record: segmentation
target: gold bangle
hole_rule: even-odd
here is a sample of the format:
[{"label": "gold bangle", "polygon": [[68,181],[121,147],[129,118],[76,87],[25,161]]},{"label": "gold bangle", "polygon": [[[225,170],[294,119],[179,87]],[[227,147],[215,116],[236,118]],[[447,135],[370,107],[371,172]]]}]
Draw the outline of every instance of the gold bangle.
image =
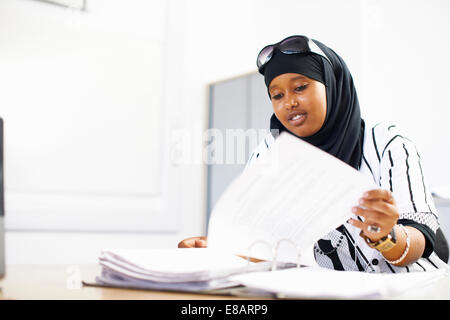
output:
[{"label": "gold bangle", "polygon": [[401,227],[405,233],[406,235],[406,247],[404,251],[401,256],[397,259],[392,261],[387,259],[383,256],[386,261],[391,264],[397,264],[403,261],[407,254],[408,254],[410,246],[410,238],[409,234],[407,230],[403,225],[399,224],[399,227]]}]

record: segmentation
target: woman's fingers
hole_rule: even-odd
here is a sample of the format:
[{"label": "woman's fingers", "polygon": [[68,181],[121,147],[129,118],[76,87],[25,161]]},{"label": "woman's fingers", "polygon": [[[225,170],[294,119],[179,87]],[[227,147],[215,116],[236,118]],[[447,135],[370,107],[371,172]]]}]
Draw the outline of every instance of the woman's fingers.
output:
[{"label": "woman's fingers", "polygon": [[373,200],[369,200],[361,199],[359,202],[360,206],[364,207],[365,208],[370,209],[374,211],[378,211],[382,213],[389,214],[392,210],[392,205],[389,203],[382,200],[377,200],[379,199]]},{"label": "woman's fingers", "polygon": [[363,199],[368,200],[382,200],[387,202],[391,204],[395,204],[395,201],[393,195],[389,190],[379,189],[368,190],[363,196]]},{"label": "woman's fingers", "polygon": [[[363,222],[356,219],[349,219],[349,223],[356,227],[361,229],[366,236],[375,241],[383,237],[389,233],[394,225],[397,223],[398,218],[398,214],[395,207],[385,207],[385,205],[390,206],[392,205],[384,203],[384,205],[382,204],[370,205],[370,207],[378,209],[378,210],[369,209],[369,208],[354,207],[352,210],[355,215],[365,218]],[[378,233],[373,231],[378,229]],[[379,200],[378,202],[383,202]]]},{"label": "woman's fingers", "polygon": [[[355,219],[350,218],[347,222],[358,228],[364,231],[365,234],[373,236],[375,235],[384,233],[383,230],[385,227],[384,225],[380,225],[379,222],[371,220],[362,221]],[[379,232],[375,232],[370,229],[369,226],[375,227],[379,227],[380,231]],[[388,233],[391,231],[387,232]],[[382,237],[381,235],[380,238]]]},{"label": "woman's fingers", "polygon": [[365,226],[364,222],[360,221],[356,219],[350,218],[347,222],[356,227],[362,230],[366,229],[365,228]]},{"label": "woman's fingers", "polygon": [[368,209],[364,209],[359,207],[354,207],[353,209],[353,213],[358,216],[364,217],[366,221],[368,219],[376,221],[383,220],[384,213],[377,211]]},{"label": "woman's fingers", "polygon": [[202,237],[192,237],[185,239],[178,243],[178,248],[206,248],[207,246],[207,238],[204,236],[200,236]]},{"label": "woman's fingers", "polygon": [[356,216],[360,216],[364,218],[364,222],[356,219],[349,219],[348,222],[354,226],[362,230],[364,235],[368,237],[373,241],[375,241],[383,237],[389,233],[394,225],[397,223],[399,216],[394,199],[390,191],[381,189],[374,189],[365,193],[359,201],[358,206],[353,207],[352,211]]},{"label": "woman's fingers", "polygon": [[[349,223],[354,226],[362,230],[365,236],[369,237],[372,241],[376,241],[380,239],[389,233],[392,227],[388,225],[384,224],[380,224],[380,222],[371,220],[360,221],[356,219],[349,219],[348,222]],[[379,228],[379,232],[375,232],[371,230],[374,228]]]},{"label": "woman's fingers", "polygon": [[178,248],[191,248],[195,247],[195,240],[189,239],[186,239],[182,240],[182,241],[178,243]]},{"label": "woman's fingers", "polygon": [[351,210],[357,215],[362,215],[363,217],[365,213],[377,212],[383,214],[394,217],[398,215],[395,205],[389,203],[381,200],[367,200],[361,199],[359,203],[360,207],[355,207]]},{"label": "woman's fingers", "polygon": [[196,239],[195,242],[195,247],[198,248],[206,248],[207,246],[207,241],[202,239]]}]

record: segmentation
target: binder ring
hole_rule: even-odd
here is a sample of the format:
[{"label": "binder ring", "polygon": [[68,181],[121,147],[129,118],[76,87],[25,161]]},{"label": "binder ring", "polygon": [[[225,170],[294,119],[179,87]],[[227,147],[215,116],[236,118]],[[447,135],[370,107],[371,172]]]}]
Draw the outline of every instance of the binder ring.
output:
[{"label": "binder ring", "polygon": [[[265,245],[269,248],[272,253],[272,254],[275,258],[275,253],[273,248],[271,244],[267,241],[263,240],[259,240],[255,241],[249,246],[247,250],[248,250],[247,259],[248,264],[246,265],[249,266],[250,264],[250,255],[251,251],[256,244],[261,243]],[[273,264],[274,259],[272,257],[272,265],[271,269],[273,269],[274,265]]]},{"label": "binder ring", "polygon": [[300,259],[301,255],[298,247],[295,242],[290,239],[284,238],[279,240],[276,244],[275,248],[273,248],[272,244],[267,241],[263,240],[258,240],[254,242],[249,246],[247,250],[248,250],[247,258],[248,266],[250,265],[250,261],[251,251],[256,244],[261,243],[267,246],[272,252],[272,261],[271,271],[275,271],[277,268],[277,258],[279,250],[280,244],[284,241],[291,244],[293,246],[294,246],[297,257],[297,262],[295,267],[300,268]]},{"label": "binder ring", "polygon": [[294,246],[297,256],[297,260],[296,267],[299,268],[300,268],[300,257],[301,255],[298,247],[295,242],[290,239],[284,238],[278,241],[276,245],[274,258],[273,260],[272,271],[276,270],[276,261],[278,254],[279,249],[281,242],[285,241],[285,242],[289,243],[293,246]]}]

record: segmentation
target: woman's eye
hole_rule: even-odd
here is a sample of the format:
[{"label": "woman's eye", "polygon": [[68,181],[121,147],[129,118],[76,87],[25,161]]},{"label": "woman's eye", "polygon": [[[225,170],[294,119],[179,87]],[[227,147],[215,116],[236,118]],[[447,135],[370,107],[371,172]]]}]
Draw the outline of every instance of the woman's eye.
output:
[{"label": "woman's eye", "polygon": [[303,86],[296,87],[295,90],[298,91],[304,91],[302,90],[306,89],[307,85],[303,85]]},{"label": "woman's eye", "polygon": [[282,94],[278,94],[273,96],[272,95],[272,99],[276,99],[277,100],[282,98]]}]

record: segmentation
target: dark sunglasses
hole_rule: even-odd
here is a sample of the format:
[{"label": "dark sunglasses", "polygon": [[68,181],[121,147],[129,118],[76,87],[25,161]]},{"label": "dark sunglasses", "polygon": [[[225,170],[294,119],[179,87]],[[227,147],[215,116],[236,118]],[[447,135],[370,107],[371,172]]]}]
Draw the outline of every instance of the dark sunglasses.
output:
[{"label": "dark sunglasses", "polygon": [[314,41],[305,36],[298,35],[294,35],[286,38],[283,40],[275,44],[268,45],[261,50],[258,55],[257,60],[257,66],[259,71],[261,71],[265,64],[269,62],[272,57],[275,48],[279,49],[282,53],[287,54],[292,54],[305,53],[309,52],[317,54],[326,58],[332,66],[331,62],[325,54],[317,45]]}]

